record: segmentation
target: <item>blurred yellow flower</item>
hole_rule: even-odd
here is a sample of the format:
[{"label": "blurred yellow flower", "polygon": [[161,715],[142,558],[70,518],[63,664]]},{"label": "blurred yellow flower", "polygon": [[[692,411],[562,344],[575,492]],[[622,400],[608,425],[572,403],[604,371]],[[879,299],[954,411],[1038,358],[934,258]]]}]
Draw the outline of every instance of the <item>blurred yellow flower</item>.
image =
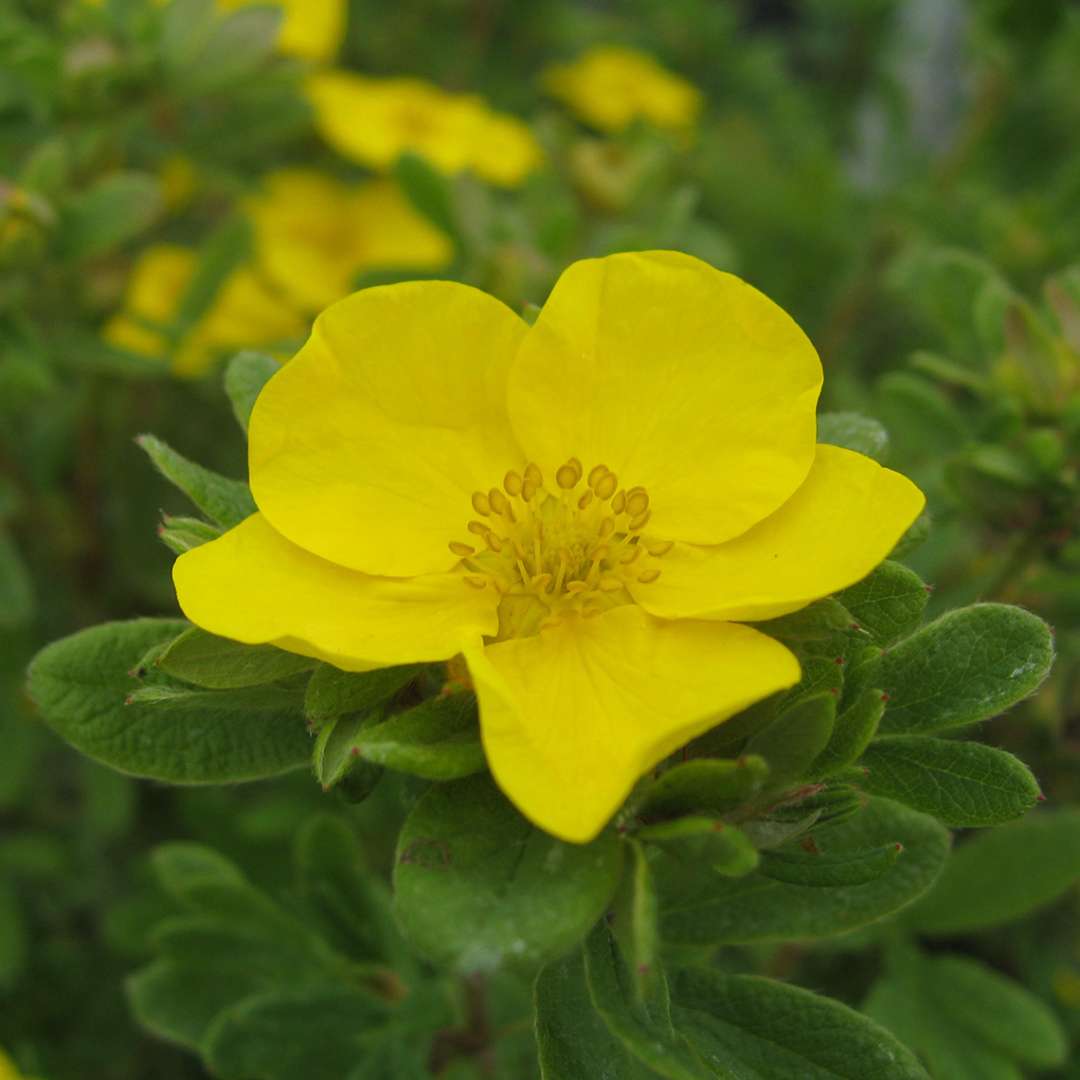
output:
[{"label": "blurred yellow flower", "polygon": [[322,173],[301,169],[285,169],[265,177],[262,193],[250,200],[247,209],[255,227],[256,259],[270,281],[298,306],[314,313],[350,292],[357,272],[375,269],[436,269],[449,264],[453,248],[447,237],[414,209],[393,181],[381,179],[350,187]]},{"label": "blurred yellow flower", "polygon": [[29,1077],[25,1077],[0,1047],[0,1080],[33,1080]]},{"label": "blurred yellow flower", "polygon": [[324,311],[304,348],[270,380],[256,402],[250,425],[250,478],[258,511],[224,536],[179,557],[173,571],[179,602],[189,620],[211,632],[248,643],[270,643],[353,671],[464,656],[479,698],[483,745],[495,779],[524,815],[554,835],[584,843],[599,832],[643,773],[684,743],[755,701],[799,680],[799,662],[782,644],[744,624],[786,614],[861,579],[885,557],[922,508],[923,496],[910,481],[858,453],[815,443],[815,407],[823,373],[814,347],[785,313],[751,286],[684,254],[654,251],[579,262],[565,271],[532,327],[498,300],[453,282],[415,282],[363,290]]},{"label": "blurred yellow flower", "polygon": [[703,95],[689,82],[665,69],[649,55],[622,46],[604,45],[591,48],[571,63],[551,66],[544,74],[543,83],[549,93],[564,103],[583,120],[598,129],[610,132],[622,132],[636,120],[642,119],[662,129],[684,132],[694,124],[701,109]]},{"label": "blurred yellow flower", "polygon": [[317,62],[327,62],[337,54],[344,36],[347,17],[347,0],[217,0],[217,6],[225,12],[252,5],[274,6],[282,9],[283,15],[277,46],[281,52]]},{"label": "blurred yellow flower", "polygon": [[185,247],[162,244],[148,248],[140,254],[129,281],[124,309],[107,323],[103,335],[110,344],[135,354],[153,358],[171,357],[172,372],[182,376],[199,376],[209,369],[222,353],[243,348],[267,346],[300,338],[306,333],[307,323],[289,302],[266,286],[250,269],[240,268],[229,275],[205,314],[174,343],[170,339],[183,297],[197,267],[197,253]]},{"label": "blurred yellow flower", "polygon": [[492,183],[508,187],[518,186],[540,163],[543,153],[527,125],[513,116],[494,112],[476,95],[453,94],[431,84],[412,78],[375,79],[343,71],[324,71],[310,77],[307,91],[315,112],[316,125],[328,143],[349,159],[379,170],[391,169],[403,153],[413,151],[445,174],[454,174],[469,170]]}]

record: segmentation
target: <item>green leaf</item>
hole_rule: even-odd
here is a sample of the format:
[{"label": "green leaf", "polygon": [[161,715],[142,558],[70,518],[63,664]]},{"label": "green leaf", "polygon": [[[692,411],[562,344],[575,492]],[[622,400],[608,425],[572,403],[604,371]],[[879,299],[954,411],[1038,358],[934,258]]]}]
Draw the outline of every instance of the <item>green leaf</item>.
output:
[{"label": "green leaf", "polygon": [[896,861],[903,849],[900,843],[891,843],[865,851],[831,855],[791,852],[767,852],[763,855],[760,867],[761,876],[792,884],[819,887],[855,886],[871,882],[882,876]]},{"label": "green leaf", "polygon": [[226,366],[224,376],[224,386],[235,416],[242,429],[246,432],[257,397],[270,378],[282,367],[273,357],[254,351],[242,351],[230,359]]},{"label": "green leaf", "polygon": [[933,819],[886,800],[872,799],[863,811],[844,822],[814,834],[822,855],[840,856],[900,842],[906,854],[874,881],[861,885],[826,889],[774,881],[757,872],[737,879],[720,879],[710,874],[678,872],[681,868],[673,862],[655,873],[661,896],[661,936],[666,943],[692,945],[804,940],[837,934],[860,927],[897,911],[925,892],[946,863],[950,835]]},{"label": "green leaf", "polygon": [[466,972],[491,970],[507,962],[534,968],[574,946],[605,909],[619,881],[622,849],[610,830],[586,845],[564,843],[533,827],[511,806],[487,777],[480,776],[432,787],[414,807],[399,837],[394,875],[395,909],[408,936],[419,950],[432,959]]},{"label": "green leaf", "polygon": [[152,175],[133,172],[116,172],[101,179],[75,199],[65,211],[58,235],[62,238],[61,253],[64,258],[78,260],[98,257],[108,253],[147,230],[161,214],[163,206],[159,183]]},{"label": "green leaf", "polygon": [[282,14],[281,9],[268,5],[232,12],[217,20],[185,50],[186,59],[175,65],[173,75],[185,93],[203,94],[232,87],[244,80],[258,77],[259,70],[272,56],[280,29]]},{"label": "green leaf", "polygon": [[421,214],[449,236],[457,246],[461,244],[461,232],[451,184],[447,177],[437,171],[422,157],[412,152],[407,152],[399,157],[394,168],[394,175],[409,200]]},{"label": "green leaf", "polygon": [[592,930],[585,944],[586,975],[592,1003],[608,1028],[643,1064],[669,1080],[705,1080],[714,1075],[690,1050],[682,1036],[672,1026],[667,982],[662,973],[658,975],[656,993],[647,1001],[640,1001],[634,994],[632,980],[613,938],[604,924],[600,923]]},{"label": "green leaf", "polygon": [[742,803],[759,789],[768,773],[768,767],[762,757],[745,755],[735,759],[720,759],[702,758],[677,764],[644,785],[633,808],[635,814],[645,817],[666,816],[693,810],[723,812]]},{"label": "green leaf", "polygon": [[859,760],[875,735],[885,708],[885,697],[881,690],[869,688],[861,693],[851,705],[839,714],[827,746],[814,761],[808,773],[814,778],[826,777]]},{"label": "green leaf", "polygon": [[[301,718],[298,696],[284,691],[192,691],[159,703],[124,703],[137,687],[130,674],[152,648],[163,645],[187,628],[183,620],[143,619],[95,626],[49,645],[36,656],[29,670],[29,692],[48,725],[84,754],[128,774],[177,783],[225,783],[274,775],[305,764],[310,754],[310,743]],[[167,692],[172,687],[149,687]]]},{"label": "green leaf", "polygon": [[1068,1051],[1068,1041],[1054,1013],[1039,999],[1012,980],[973,958],[957,955],[932,956],[910,947],[891,952],[885,975],[875,984],[863,1009],[895,1032],[926,1059],[937,1076],[979,1080],[985,1077],[1020,1077],[1016,1064],[1042,1069],[1064,1064]]},{"label": "green leaf", "polygon": [[860,626],[868,632],[875,643],[883,647],[890,645],[914,632],[920,623],[929,598],[929,591],[918,574],[899,563],[886,560],[864,579],[840,593],[838,598]]},{"label": "green leaf", "polygon": [[1044,621],[1020,608],[999,604],[979,604],[947,613],[882,655],[873,674],[873,682],[886,691],[890,698],[880,728],[883,733],[931,733],[968,725],[997,715],[1035,690],[1048,673],[1053,657],[1053,640]]},{"label": "green leaf", "polygon": [[623,875],[615,895],[610,926],[627,965],[635,992],[639,999],[644,999],[655,976],[659,948],[657,900],[647,857],[641,844],[630,838],[625,843],[629,856],[625,858]]},{"label": "green leaf", "polygon": [[[29,934],[20,904],[14,889],[4,880],[0,879],[0,990],[7,991],[15,986],[23,971],[26,961]],[[0,1057],[0,1064],[4,1064],[4,1059]]]},{"label": "green leaf", "polygon": [[161,474],[187,496],[197,508],[219,525],[228,528],[240,523],[257,509],[246,483],[224,477],[189,460],[152,435],[141,435],[136,441],[147,454]]},{"label": "green leaf", "polygon": [[738,877],[751,872],[758,864],[758,851],[744,831],[714,817],[688,816],[643,828],[637,834],[642,841],[659,846],[679,861],[707,866],[725,876]]},{"label": "green leaf", "polygon": [[770,724],[751,738],[745,747],[746,753],[763,757],[769,768],[769,787],[774,788],[788,784],[804,776],[828,744],[836,718],[836,698],[828,692],[804,699],[782,713]]},{"label": "green leaf", "polygon": [[859,784],[869,792],[891,798],[936,817],[945,824],[956,827],[975,827],[999,824],[1021,816],[1034,806],[1039,797],[1038,784],[1028,768],[1010,753],[978,743],[912,735],[883,737],[871,744],[860,762],[869,771]]},{"label": "green leaf", "polygon": [[222,533],[221,529],[200,519],[163,514],[163,521],[158,530],[158,536],[173,553],[179,555],[219,537]]},{"label": "green leaf", "polygon": [[[385,1027],[390,1021],[389,1005],[362,991],[342,986],[323,990],[283,991],[245,1000],[220,1016],[206,1038],[206,1059],[211,1070],[218,1075],[256,1080],[329,1080],[347,1077],[374,1052],[386,1052],[378,1044],[386,1039]],[[419,1066],[428,1052],[424,1040],[413,1040],[410,1055]],[[401,1077],[424,1076],[411,1068]]]},{"label": "green leaf", "polygon": [[817,441],[849,449],[881,461],[888,448],[888,435],[885,429],[878,421],[855,412],[827,412],[819,415],[817,425]]},{"label": "green leaf", "polygon": [[433,780],[450,780],[468,776],[485,769],[486,763],[480,739],[476,698],[469,692],[430,699],[411,709],[394,715],[380,723],[360,726],[350,740],[349,751],[366,761]]},{"label": "green leaf", "polygon": [[957,848],[935,888],[905,915],[905,924],[918,932],[932,936],[963,934],[1010,922],[1049,903],[1080,880],[1080,810],[1036,813],[1021,821],[977,835]]},{"label": "green leaf", "polygon": [[345,791],[353,801],[361,801],[369,795],[382,776],[383,770],[379,765],[361,759],[359,750],[355,747],[355,740],[362,727],[378,722],[378,714],[356,714],[331,717],[319,730],[312,752],[312,764],[317,782],[327,791],[349,779],[349,786]]},{"label": "green leaf", "polygon": [[226,219],[201,245],[197,263],[180,299],[173,322],[174,333],[181,337],[187,334],[210,309],[226,280],[241,263],[250,258],[252,246],[251,224],[243,217],[235,216]]},{"label": "green leaf", "polygon": [[315,660],[266,645],[249,645],[212,635],[197,627],[191,627],[167,646],[155,663],[167,674],[187,683],[210,689],[244,688],[272,683],[315,667]]},{"label": "green leaf", "polygon": [[602,1077],[606,1080],[650,1080],[658,1075],[639,1062],[611,1032],[593,1007],[585,978],[584,959],[580,949],[544,967],[535,984],[535,1033],[542,1080],[583,1080]]},{"label": "green leaf", "polygon": [[930,1080],[917,1058],[884,1028],[842,1004],[806,990],[759,976],[729,975],[705,967],[679,971],[672,977],[672,1016],[677,1029],[718,1078],[750,1077],[766,1080]]},{"label": "green leaf", "polygon": [[330,665],[321,665],[314,673],[307,686],[304,708],[306,718],[312,726],[318,727],[328,720],[349,713],[367,714],[386,701],[412,680],[422,669],[424,665],[406,665],[377,669],[373,671],[356,673],[343,671]]},{"label": "green leaf", "polygon": [[0,628],[10,628],[25,622],[31,617],[34,607],[34,592],[29,572],[12,539],[5,528],[0,523]]},{"label": "green leaf", "polygon": [[756,624],[757,628],[773,637],[786,642],[797,643],[824,641],[831,639],[838,633],[850,630],[853,620],[852,615],[839,600],[827,597],[792,613]]}]

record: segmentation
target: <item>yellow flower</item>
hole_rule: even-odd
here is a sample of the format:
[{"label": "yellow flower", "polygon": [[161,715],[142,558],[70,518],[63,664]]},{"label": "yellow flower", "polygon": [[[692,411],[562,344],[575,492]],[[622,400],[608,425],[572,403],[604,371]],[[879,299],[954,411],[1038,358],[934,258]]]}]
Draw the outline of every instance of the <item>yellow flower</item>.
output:
[{"label": "yellow flower", "polygon": [[347,15],[347,0],[217,0],[217,6],[225,12],[254,4],[274,6],[282,9],[283,15],[277,46],[281,52],[317,62],[327,62],[335,56],[344,37]]},{"label": "yellow flower", "polygon": [[328,143],[349,159],[382,171],[393,167],[403,152],[416,152],[437,169],[451,175],[470,170],[494,184],[510,187],[519,185],[540,163],[542,151],[526,124],[511,116],[494,112],[475,95],[452,94],[424,81],[408,78],[376,79],[341,71],[325,71],[310,77],[307,92],[315,112],[316,125]]},{"label": "yellow flower", "polygon": [[464,655],[479,697],[482,737],[491,771],[506,794],[535,824],[570,841],[587,841],[602,828],[643,773],[679,746],[760,698],[798,681],[800,665],[786,647],[742,622],[779,617],[860,579],[885,557],[924,504],[909,480],[854,452],[815,443],[815,408],[822,368],[811,344],[787,315],[751,286],[684,254],[654,251],[579,262],[565,271],[532,328],[489,295],[452,282],[416,282],[363,290],[322,313],[307,344],[267,385],[256,403],[250,426],[250,477],[258,512],[219,539],[179,557],[173,574],[181,607],[194,624],[248,644],[267,642],[353,671]]},{"label": "yellow flower", "polygon": [[255,230],[256,258],[271,282],[301,308],[315,313],[351,291],[354,277],[365,269],[434,269],[445,266],[453,256],[450,240],[415,210],[395,184],[388,180],[374,180],[352,188],[322,173],[298,168],[277,171],[265,179],[262,193],[250,201],[248,208]]},{"label": "yellow flower", "polygon": [[549,93],[566,104],[583,120],[598,129],[611,132],[622,132],[636,120],[643,119],[659,128],[676,131],[684,131],[694,125],[703,102],[700,92],[687,81],[665,69],[648,55],[625,47],[605,45],[590,49],[572,63],[552,66],[544,73],[543,82]]},{"label": "yellow flower", "polygon": [[201,376],[224,351],[265,346],[302,337],[308,325],[288,303],[267,288],[250,269],[239,268],[226,279],[206,314],[171,347],[170,337],[182,300],[197,266],[197,253],[181,246],[161,244],[148,248],[140,254],[129,281],[124,310],[107,323],[103,335],[110,344],[135,354],[155,358],[170,356],[173,373],[184,376]]},{"label": "yellow flower", "polygon": [[14,1063],[5,1053],[0,1047],[0,1080],[32,1080],[32,1078],[26,1077],[20,1072]]}]

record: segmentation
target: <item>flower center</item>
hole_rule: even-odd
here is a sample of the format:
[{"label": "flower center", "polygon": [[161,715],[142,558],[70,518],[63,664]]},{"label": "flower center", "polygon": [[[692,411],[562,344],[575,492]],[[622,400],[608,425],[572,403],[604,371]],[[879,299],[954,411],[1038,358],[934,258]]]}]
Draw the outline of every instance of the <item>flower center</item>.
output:
[{"label": "flower center", "polygon": [[661,575],[658,560],[672,548],[672,543],[647,539],[644,534],[650,520],[649,496],[644,487],[620,488],[617,475],[600,463],[586,474],[578,458],[571,458],[555,472],[554,484],[547,488],[539,466],[530,463],[522,473],[510,469],[499,487],[473,493],[470,501],[477,517],[467,523],[472,542],[454,541],[448,546],[469,572],[462,578],[468,586],[479,589],[493,588],[499,593],[499,639],[526,636],[558,623],[567,614],[594,616],[614,606],[633,602],[629,586],[654,582]]}]

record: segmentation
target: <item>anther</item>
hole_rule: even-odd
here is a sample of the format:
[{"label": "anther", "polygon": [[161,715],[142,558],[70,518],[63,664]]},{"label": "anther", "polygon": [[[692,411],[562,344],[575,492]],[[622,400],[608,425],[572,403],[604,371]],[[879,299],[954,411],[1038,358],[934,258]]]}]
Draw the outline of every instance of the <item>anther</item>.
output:
[{"label": "anther", "polygon": [[615,493],[617,486],[617,475],[609,472],[599,479],[593,489],[599,499],[604,500],[608,499]]},{"label": "anther", "polygon": [[538,485],[532,482],[531,479],[525,478],[521,494],[522,499],[526,502],[530,502],[535,495],[538,489]]},{"label": "anther", "polygon": [[623,587],[623,583],[620,578],[612,576],[605,576],[600,579],[599,587],[602,591],[609,592],[614,592],[619,590]]},{"label": "anther", "polygon": [[491,513],[491,506],[487,495],[484,492],[479,491],[472,493],[471,500],[472,505],[476,512],[483,516],[489,516]]},{"label": "anther", "polygon": [[543,479],[541,471],[534,462],[530,462],[526,467],[524,473],[524,480],[527,484],[531,483],[536,490],[543,486]]},{"label": "anther", "polygon": [[657,543],[648,546],[647,550],[649,555],[655,557],[662,557],[672,550],[674,543],[673,541],[667,541],[663,542]]},{"label": "anther", "polygon": [[591,587],[583,581],[575,580],[567,583],[565,587],[567,593],[572,594],[578,594],[590,591]]},{"label": "anther", "polygon": [[645,512],[631,519],[629,523],[630,530],[635,531],[639,531],[647,524],[651,517],[651,511],[647,510]]},{"label": "anther", "polygon": [[598,464],[591,469],[587,478],[587,483],[590,488],[594,488],[601,478],[607,474],[609,470],[606,465]]},{"label": "anther", "polygon": [[503,484],[506,493],[512,497],[520,495],[523,487],[523,481],[521,476],[515,470],[509,470],[504,477]]},{"label": "anther", "polygon": [[503,492],[496,488],[491,488],[488,494],[489,503],[494,512],[504,516],[509,508],[509,503]]},{"label": "anther", "polygon": [[501,551],[503,547],[503,540],[490,529],[484,536],[484,540],[490,550],[497,553]]},{"label": "anther", "polygon": [[450,551],[454,554],[463,557],[467,557],[475,554],[475,548],[469,545],[456,541],[451,541],[448,546]]},{"label": "anther", "polygon": [[485,589],[488,583],[488,579],[481,575],[465,575],[463,579],[467,585],[480,590]]},{"label": "anther", "polygon": [[482,522],[473,520],[468,523],[467,528],[469,532],[484,538],[490,530],[489,526]]},{"label": "anther", "polygon": [[578,500],[577,505],[579,509],[584,510],[590,505],[594,497],[592,490],[586,490],[582,496]]},{"label": "anther", "polygon": [[638,575],[637,580],[643,584],[647,584],[655,582],[659,577],[662,572],[658,569],[645,571]]},{"label": "anther", "polygon": [[626,512],[633,518],[637,517],[644,513],[648,508],[649,504],[649,496],[643,489],[637,488],[628,494],[626,501]]},{"label": "anther", "polygon": [[608,537],[615,531],[615,521],[613,517],[608,516],[601,521],[598,530],[598,534],[601,539]]},{"label": "anther", "polygon": [[615,494],[612,500],[612,509],[615,514],[621,514],[625,508],[626,504],[626,494],[625,490],[621,490]]},{"label": "anther", "polygon": [[575,468],[578,474],[579,480],[583,472],[583,466],[580,460],[573,456],[569,458],[567,463]]},{"label": "anther", "polygon": [[556,482],[561,489],[568,490],[574,488],[580,479],[580,474],[574,466],[568,462],[559,468],[556,472]]}]

